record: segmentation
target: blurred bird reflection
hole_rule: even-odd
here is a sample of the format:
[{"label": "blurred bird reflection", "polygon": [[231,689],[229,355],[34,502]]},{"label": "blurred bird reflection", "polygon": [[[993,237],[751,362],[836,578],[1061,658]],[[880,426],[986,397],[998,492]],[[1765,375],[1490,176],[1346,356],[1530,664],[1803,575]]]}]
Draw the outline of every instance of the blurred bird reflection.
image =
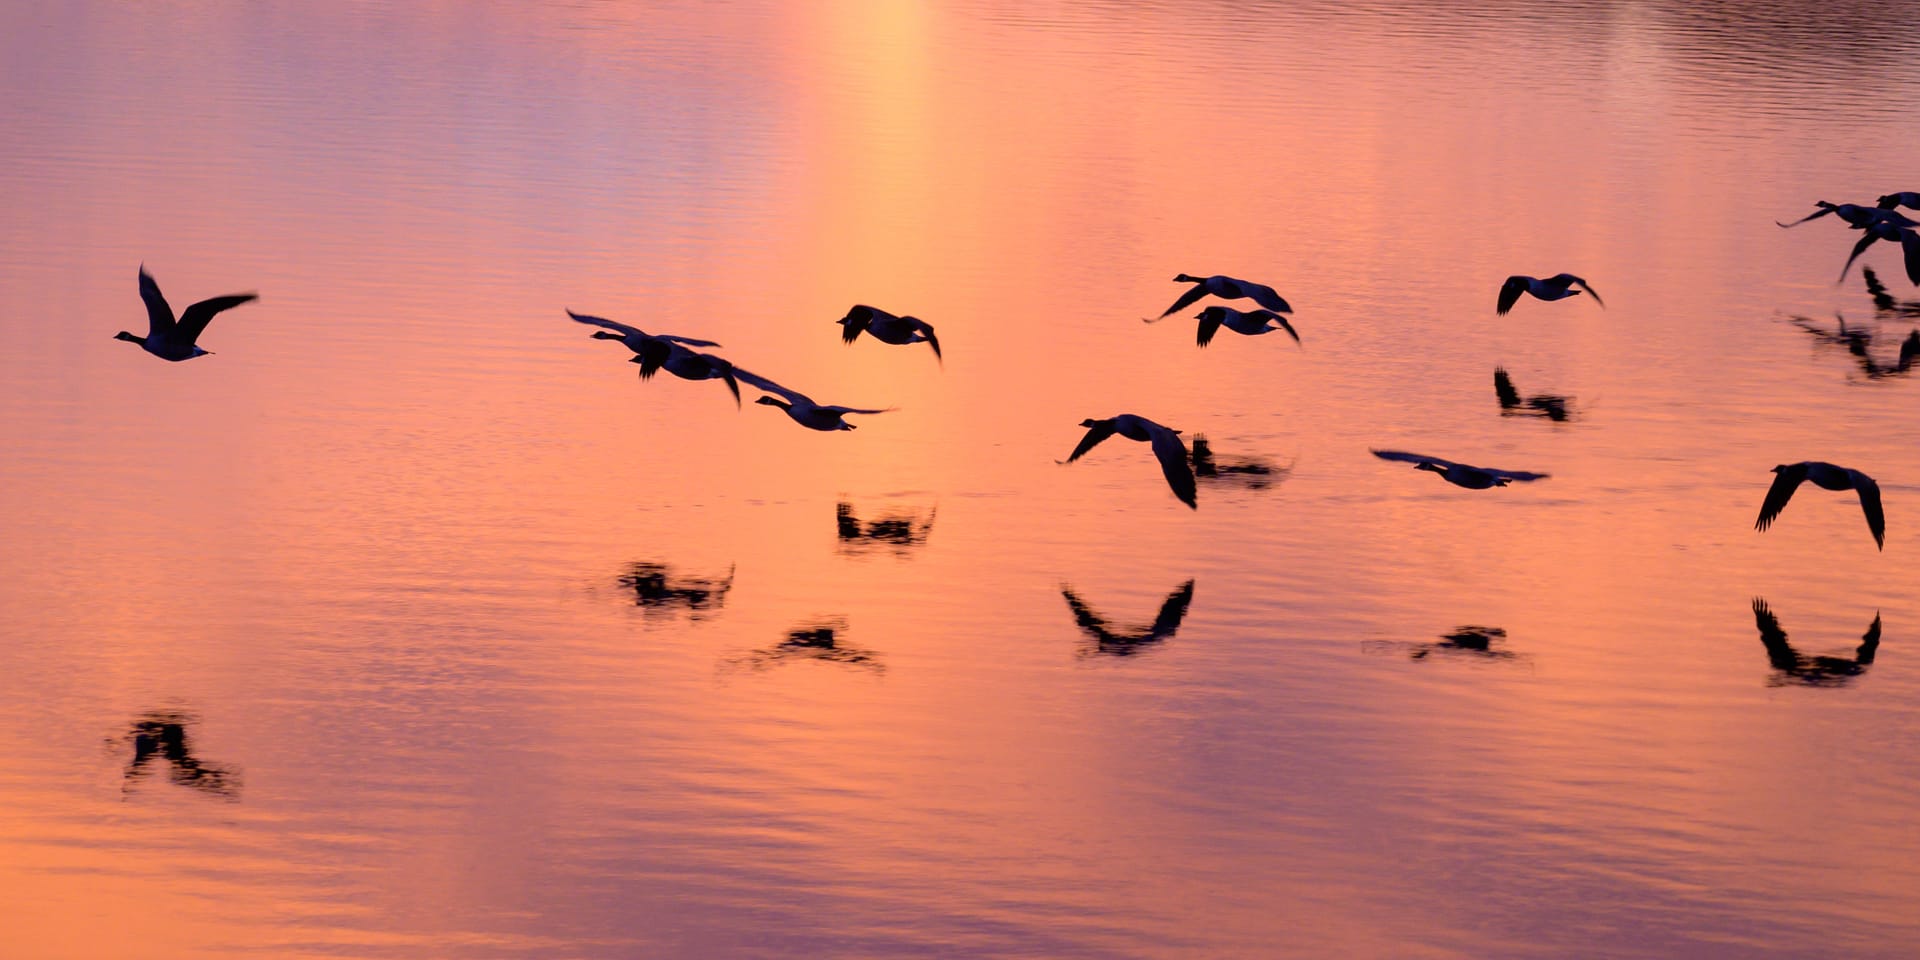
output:
[{"label": "blurred bird reflection", "polygon": [[853,504],[842,500],[836,506],[837,548],[841,553],[861,553],[877,547],[888,547],[897,555],[906,555],[911,549],[925,544],[935,520],[937,507],[929,508],[923,516],[916,511],[896,511],[883,514],[875,519],[863,522],[856,514]]},{"label": "blurred bird reflection", "polygon": [[1288,478],[1293,465],[1281,467],[1266,458],[1237,456],[1223,457],[1215,453],[1210,443],[1204,435],[1194,435],[1189,455],[1196,481],[1213,486],[1236,486],[1257,490],[1282,482]]},{"label": "blurred bird reflection", "polygon": [[1435,641],[1412,643],[1396,641],[1370,641],[1362,645],[1366,652],[1378,654],[1404,652],[1411,660],[1423,660],[1437,656],[1451,656],[1493,661],[1521,661],[1529,658],[1504,648],[1507,634],[1503,628],[1475,625],[1461,625]]},{"label": "blurred bird reflection", "polygon": [[1132,656],[1173,637],[1181,625],[1192,599],[1196,581],[1191,578],[1167,596],[1151,625],[1141,628],[1116,630],[1078,597],[1069,585],[1062,585],[1061,591],[1073,614],[1076,624],[1085,634],[1090,643],[1077,654],[1081,657],[1101,655]]},{"label": "blurred bird reflection", "polygon": [[1897,356],[1889,362],[1876,356],[1875,344],[1876,336],[1873,329],[1856,325],[1849,326],[1843,314],[1836,313],[1836,328],[1830,330],[1808,317],[1795,315],[1788,318],[1792,324],[1809,334],[1821,346],[1844,348],[1866,377],[1873,380],[1905,376],[1920,359],[1920,329],[1913,330],[1899,343]]},{"label": "blurred bird reflection", "polygon": [[1774,671],[1767,681],[1768,686],[1798,685],[1822,687],[1840,687],[1865,673],[1874,661],[1881,638],[1881,619],[1878,611],[1851,657],[1831,656],[1810,656],[1800,653],[1789,643],[1787,635],[1763,598],[1754,598],[1752,607],[1760,637]]},{"label": "blurred bird reflection", "polygon": [[735,567],[731,565],[725,578],[702,578],[673,575],[668,564],[635,561],[619,579],[620,585],[633,591],[635,605],[642,608],[648,615],[667,614],[680,610],[686,611],[690,619],[697,620],[720,609],[732,585]]},{"label": "blurred bird reflection", "polygon": [[197,719],[190,714],[169,712],[149,712],[133,722],[127,739],[131,740],[134,753],[124,773],[122,792],[124,796],[158,765],[167,766],[170,781],[206,794],[233,801],[239,800],[240,780],[238,772],[226,766],[205,762],[193,756],[186,728]]},{"label": "blurred bird reflection", "polygon": [[724,661],[722,665],[759,672],[796,660],[808,660],[850,665],[878,673],[885,671],[877,652],[844,644],[840,636],[849,628],[845,618],[828,618],[789,630],[784,639],[770,647],[752,651],[743,656]]}]

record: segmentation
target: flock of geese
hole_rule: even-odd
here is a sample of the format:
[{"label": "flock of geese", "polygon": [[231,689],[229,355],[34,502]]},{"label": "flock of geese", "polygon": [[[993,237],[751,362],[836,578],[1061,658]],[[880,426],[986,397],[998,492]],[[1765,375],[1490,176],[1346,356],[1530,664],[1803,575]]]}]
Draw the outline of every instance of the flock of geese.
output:
[{"label": "flock of geese", "polygon": [[[823,432],[856,429],[846,417],[883,414],[895,408],[863,408],[820,403],[805,394],[701,349],[721,346],[713,341],[677,335],[648,333],[629,324],[567,310],[572,321],[601,328],[591,333],[593,339],[616,340],[628,348],[643,380],[663,371],[684,380],[722,380],[740,407],[742,382],[762,392],[755,403],[778,407],[799,426]],[[1144,322],[1157,323],[1209,296],[1222,300],[1250,300],[1258,309],[1244,311],[1217,303],[1198,312],[1197,345],[1207,348],[1221,328],[1249,337],[1284,331],[1298,346],[1302,338],[1288,318],[1294,308],[1270,286],[1224,275],[1196,276],[1181,272],[1173,281],[1191,285],[1166,310]],[[137,278],[150,323],[144,337],[122,330],[114,338],[135,343],[157,358],[177,362],[209,354],[197,342],[216,315],[257,299],[254,293],[220,296],[193,303],[177,316],[142,264]],[[1195,463],[1206,459],[1183,442],[1179,431],[1137,414],[1123,413],[1111,417],[1083,419],[1084,435],[1062,464],[1074,463],[1113,435],[1148,444],[1171,491],[1183,503],[1197,510]],[[1815,212],[1780,227],[1790,228],[1831,214],[1861,233],[1843,266],[1841,280],[1861,253],[1878,240],[1900,243],[1909,280],[1920,286],[1920,222],[1899,213],[1899,207],[1920,210],[1920,191],[1882,195],[1874,205],[1817,201]],[[1884,550],[1885,522],[1877,481],[1860,470],[1818,461],[1778,464],[1754,526],[1762,532],[1772,525],[1801,484],[1810,481],[1824,490],[1856,492],[1877,547]],[[890,346],[926,343],[943,366],[942,347],[930,322],[864,305],[854,305],[840,321],[844,343],[854,344],[862,333]],[[1478,466],[1427,455],[1391,450],[1372,450],[1382,460],[1410,463],[1459,487],[1477,490],[1548,478],[1544,473]],[[1564,272],[1545,278],[1508,276],[1499,288],[1495,312],[1506,315],[1524,295],[1549,303],[1585,294],[1604,309],[1600,296],[1584,278]],[[1496,389],[1503,412],[1536,412],[1557,420],[1565,419],[1567,398],[1548,395],[1522,399],[1503,369],[1495,370]],[[1902,350],[1902,371],[1920,354],[1919,333]]]}]

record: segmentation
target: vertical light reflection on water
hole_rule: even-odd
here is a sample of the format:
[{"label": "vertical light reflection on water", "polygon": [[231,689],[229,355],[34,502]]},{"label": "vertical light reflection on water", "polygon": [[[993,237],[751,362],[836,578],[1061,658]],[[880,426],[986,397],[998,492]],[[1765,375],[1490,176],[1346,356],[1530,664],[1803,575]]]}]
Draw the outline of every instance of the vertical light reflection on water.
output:
[{"label": "vertical light reflection on water", "polygon": [[[1892,519],[1915,499],[1904,381],[1857,385],[1783,316],[1867,315],[1859,289],[1828,286],[1850,238],[1827,222],[1782,233],[1764,221],[1903,185],[1913,71],[1894,56],[1865,85],[1858,64],[1899,41],[1881,8],[1506,5],[1479,9],[1060,5],[230,9],[9,8],[2,110],[12,228],[0,229],[0,328],[31,357],[0,379],[6,670],[0,868],[26,954],[199,954],[244,943],[287,955],[894,954],[1514,956],[1558,952],[1899,955],[1919,884],[1900,812],[1913,789],[1915,675],[1900,652],[1918,613],[1901,525],[1876,555],[1852,503],[1807,491],[1766,535],[1749,529],[1771,464],[1810,456],[1881,465]],[[831,402],[902,407],[840,437],[811,434],[708,383],[637,382],[619,352],[563,318],[563,306],[723,341],[728,357]],[[1288,472],[1267,489],[1208,482],[1190,515],[1131,444],[1058,468],[1084,417],[1140,412]],[[1189,320],[1142,328],[1182,270],[1271,281],[1298,305],[1304,344],[1230,338],[1196,351]],[[258,285],[263,303],[215,324],[206,360],[169,367],[105,339],[138,317],[131,267],[145,259],[180,300]],[[1470,493],[1365,454],[1374,445],[1555,474],[1533,487]],[[1764,597],[1800,657],[1846,657],[1878,609],[1885,633],[1870,670],[1824,688],[1765,641],[1752,602]],[[832,322],[856,301],[929,318],[949,353],[840,341]],[[125,791],[143,727],[164,759],[173,721],[199,768],[239,772],[237,802],[153,770]],[[1593,278],[1608,300],[1489,309],[1500,277],[1569,269]],[[1576,395],[1576,423],[1499,417],[1487,379],[1503,363],[1525,387]],[[1482,653],[1448,636],[1474,624],[1506,631]]]}]

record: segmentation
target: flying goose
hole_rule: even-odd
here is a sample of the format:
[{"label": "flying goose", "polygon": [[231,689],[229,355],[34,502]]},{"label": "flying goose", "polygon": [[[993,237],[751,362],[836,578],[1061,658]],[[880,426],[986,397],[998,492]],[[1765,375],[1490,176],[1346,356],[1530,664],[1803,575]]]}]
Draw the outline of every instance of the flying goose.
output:
[{"label": "flying goose", "polygon": [[[1592,297],[1596,303],[1605,308],[1598,294],[1580,277],[1567,273],[1560,273],[1548,278],[1542,279],[1521,275],[1510,276],[1503,283],[1498,296],[1497,313],[1502,316],[1509,312],[1524,292],[1544,301],[1553,301],[1576,295],[1583,291]],[[1572,289],[1576,284],[1580,289]]]},{"label": "flying goose", "polygon": [[142,263],[139,269],[139,290],[148,312],[149,332],[144,338],[123,330],[117,333],[114,338],[139,344],[146,352],[165,360],[177,362],[211,353],[195,343],[216,314],[258,298],[256,292],[217,297],[190,304],[176,322],[173,311]]},{"label": "flying goose", "polygon": [[1199,321],[1197,332],[1197,344],[1202,347],[1208,346],[1221,326],[1243,335],[1256,336],[1283,329],[1299,345],[1300,338],[1297,332],[1283,315],[1267,309],[1261,309],[1243,312],[1229,307],[1214,305],[1203,309],[1196,317]]},{"label": "flying goose", "polygon": [[1890,210],[1902,206],[1915,209],[1920,209],[1920,192],[1897,192],[1881,196],[1876,203],[1877,208]]},{"label": "flying goose", "polygon": [[1382,459],[1416,463],[1416,469],[1438,473],[1448,483],[1471,489],[1485,489],[1490,487],[1507,485],[1511,482],[1528,482],[1549,477],[1549,474],[1521,471],[1511,471],[1467,465],[1439,458],[1404,452],[1373,449],[1371,453]]},{"label": "flying goose", "polygon": [[595,339],[619,340],[636,354],[640,354],[646,342],[654,340],[680,344],[690,347],[719,347],[719,343],[711,341],[671,335],[648,334],[635,327],[595,316],[579,314],[568,309],[566,314],[576,322],[604,327],[606,331],[596,331],[591,336]]},{"label": "flying goose", "polygon": [[843,341],[852,344],[863,330],[881,342],[897,345],[925,342],[929,344],[939,362],[943,365],[941,347],[931,324],[912,316],[899,316],[865,305],[855,305],[838,323],[843,325]]},{"label": "flying goose", "polygon": [[1857,492],[1868,525],[1879,549],[1884,549],[1885,523],[1879,489],[1875,481],[1859,471],[1823,462],[1807,461],[1791,464],[1778,465],[1771,469],[1777,476],[1770,486],[1755,524],[1755,530],[1765,531],[1773,523],[1803,481],[1811,480],[1821,488],[1834,491],[1853,490]]},{"label": "flying goose", "polygon": [[1878,240],[1898,241],[1902,247],[1905,270],[1911,282],[1920,285],[1920,234],[1910,227],[1903,226],[1886,219],[1876,219],[1855,228],[1864,231],[1865,235],[1853,248],[1835,285],[1843,281],[1853,262],[1871,245]]},{"label": "flying goose", "polygon": [[736,367],[731,371],[738,380],[785,399],[762,395],[755,403],[780,407],[793,421],[807,428],[822,431],[854,430],[856,426],[843,420],[846,414],[877,414],[891,411],[898,408],[868,409],[818,404],[806,395],[782,386],[771,380]]},{"label": "flying goose", "polygon": [[662,368],[682,379],[693,380],[722,379],[732,393],[739,408],[741,402],[738,384],[732,363],[715,355],[697,352],[679,344],[660,338],[643,340],[639,351],[628,361],[642,365],[638,375],[645,381]]},{"label": "flying goose", "polygon": [[1789,228],[1832,213],[1855,228],[1860,228],[1872,222],[1887,221],[1903,227],[1917,227],[1920,223],[1896,212],[1893,208],[1896,204],[1887,204],[1887,200],[1902,195],[1891,195],[1881,198],[1881,205],[1876,207],[1854,204],[1834,204],[1824,201],[1816,201],[1817,211],[1791,223],[1776,221],[1777,226]]},{"label": "flying goose", "polygon": [[1140,416],[1129,414],[1121,414],[1107,419],[1085,419],[1079,424],[1089,430],[1066,460],[1059,462],[1071,464],[1107,438],[1116,434],[1131,440],[1149,442],[1173,494],[1190,508],[1197,509],[1197,490],[1195,476],[1189,464],[1189,454],[1177,431]]},{"label": "flying goose", "polygon": [[1174,277],[1174,282],[1195,284],[1154,320],[1158,320],[1183,309],[1209,294],[1225,299],[1251,298],[1260,306],[1279,313],[1293,313],[1289,304],[1270,287],[1221,275],[1217,275],[1201,278],[1182,273]]}]

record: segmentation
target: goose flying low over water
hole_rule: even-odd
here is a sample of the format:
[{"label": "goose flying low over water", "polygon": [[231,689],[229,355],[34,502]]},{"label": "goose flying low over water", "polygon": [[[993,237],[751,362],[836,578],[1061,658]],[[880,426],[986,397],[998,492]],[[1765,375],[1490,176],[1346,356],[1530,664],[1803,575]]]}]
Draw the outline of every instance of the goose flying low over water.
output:
[{"label": "goose flying low over water", "polygon": [[1548,278],[1542,279],[1521,275],[1510,276],[1503,283],[1498,296],[1497,311],[1498,315],[1505,315],[1512,309],[1523,292],[1543,301],[1553,301],[1576,295],[1583,292],[1591,296],[1595,302],[1604,308],[1604,304],[1599,296],[1584,279],[1569,273],[1560,273]]},{"label": "goose flying low over water", "polygon": [[1175,496],[1191,508],[1197,509],[1197,485],[1189,460],[1189,454],[1177,431],[1146,418],[1130,414],[1121,414],[1107,419],[1085,419],[1079,424],[1089,430],[1066,460],[1060,462],[1070,464],[1109,437],[1116,434],[1131,440],[1148,442],[1160,464],[1163,474]]},{"label": "goose flying low over water", "polygon": [[1896,212],[1886,200],[1903,196],[1896,194],[1881,198],[1882,203],[1875,207],[1856,204],[1835,204],[1825,201],[1816,201],[1816,212],[1790,223],[1775,221],[1778,226],[1788,228],[1831,214],[1835,215],[1857,229],[1873,222],[1886,221],[1905,227],[1917,227],[1920,223]]},{"label": "goose flying low over water", "polygon": [[638,375],[645,381],[662,369],[679,378],[694,381],[710,379],[722,379],[733,395],[737,408],[741,402],[740,391],[732,364],[724,359],[710,354],[697,352],[679,344],[660,339],[651,339],[642,343],[641,349],[628,361],[642,365]]},{"label": "goose flying low over water", "polygon": [[1243,335],[1257,336],[1283,329],[1298,345],[1301,341],[1298,333],[1283,315],[1266,309],[1240,311],[1229,307],[1214,305],[1203,309],[1196,317],[1199,322],[1197,329],[1197,344],[1202,347],[1208,346],[1219,329],[1223,327]]},{"label": "goose flying low over water", "polygon": [[1902,247],[1905,270],[1911,282],[1920,285],[1920,233],[1909,227],[1901,226],[1889,220],[1879,219],[1867,223],[1857,228],[1863,230],[1866,235],[1853,247],[1835,284],[1842,283],[1853,262],[1870,246],[1878,240],[1898,241]]},{"label": "goose flying low over water", "polygon": [[1280,313],[1293,313],[1289,304],[1269,286],[1219,275],[1201,278],[1182,273],[1174,277],[1174,282],[1195,284],[1154,320],[1162,319],[1189,306],[1205,296],[1211,295],[1225,299],[1251,298],[1261,307]]},{"label": "goose flying low over water", "polygon": [[1416,469],[1434,472],[1451,484],[1471,489],[1484,489],[1496,486],[1504,486],[1511,482],[1529,482],[1550,477],[1548,474],[1523,471],[1513,471],[1472,466],[1439,458],[1404,452],[1373,449],[1371,453],[1382,459],[1416,463]]},{"label": "goose flying low over water", "polygon": [[852,344],[863,330],[881,342],[896,345],[904,345],[921,342],[929,343],[938,361],[943,365],[941,347],[931,324],[912,316],[899,316],[865,305],[855,305],[838,323],[843,325],[843,341]]},{"label": "goose flying low over water", "polygon": [[196,345],[197,339],[217,314],[258,298],[256,292],[217,297],[193,303],[177,318],[153,279],[141,265],[139,269],[139,290],[148,312],[149,332],[144,338],[122,330],[113,338],[139,344],[145,351],[164,360],[178,362],[211,353]]},{"label": "goose flying low over water", "polygon": [[1765,531],[1773,523],[1802,482],[1810,480],[1823,489],[1834,491],[1853,490],[1857,492],[1867,523],[1879,549],[1884,549],[1885,523],[1879,488],[1872,478],[1859,471],[1824,462],[1809,461],[1775,466],[1771,471],[1777,475],[1767,493],[1755,524],[1755,530]]},{"label": "goose flying low over water", "polygon": [[649,334],[633,326],[594,316],[579,314],[568,309],[566,314],[576,322],[603,327],[606,331],[597,331],[591,335],[595,339],[619,340],[637,355],[648,341],[665,341],[691,347],[719,347],[719,343],[711,341],[678,336]]},{"label": "goose flying low over water", "polygon": [[791,419],[802,426],[818,431],[836,431],[856,429],[855,425],[845,421],[844,416],[848,414],[877,414],[891,411],[898,408],[865,409],[834,405],[821,405],[799,392],[785,387],[757,374],[735,367],[732,371],[736,379],[779,397],[762,395],[755,403],[780,407]]}]

